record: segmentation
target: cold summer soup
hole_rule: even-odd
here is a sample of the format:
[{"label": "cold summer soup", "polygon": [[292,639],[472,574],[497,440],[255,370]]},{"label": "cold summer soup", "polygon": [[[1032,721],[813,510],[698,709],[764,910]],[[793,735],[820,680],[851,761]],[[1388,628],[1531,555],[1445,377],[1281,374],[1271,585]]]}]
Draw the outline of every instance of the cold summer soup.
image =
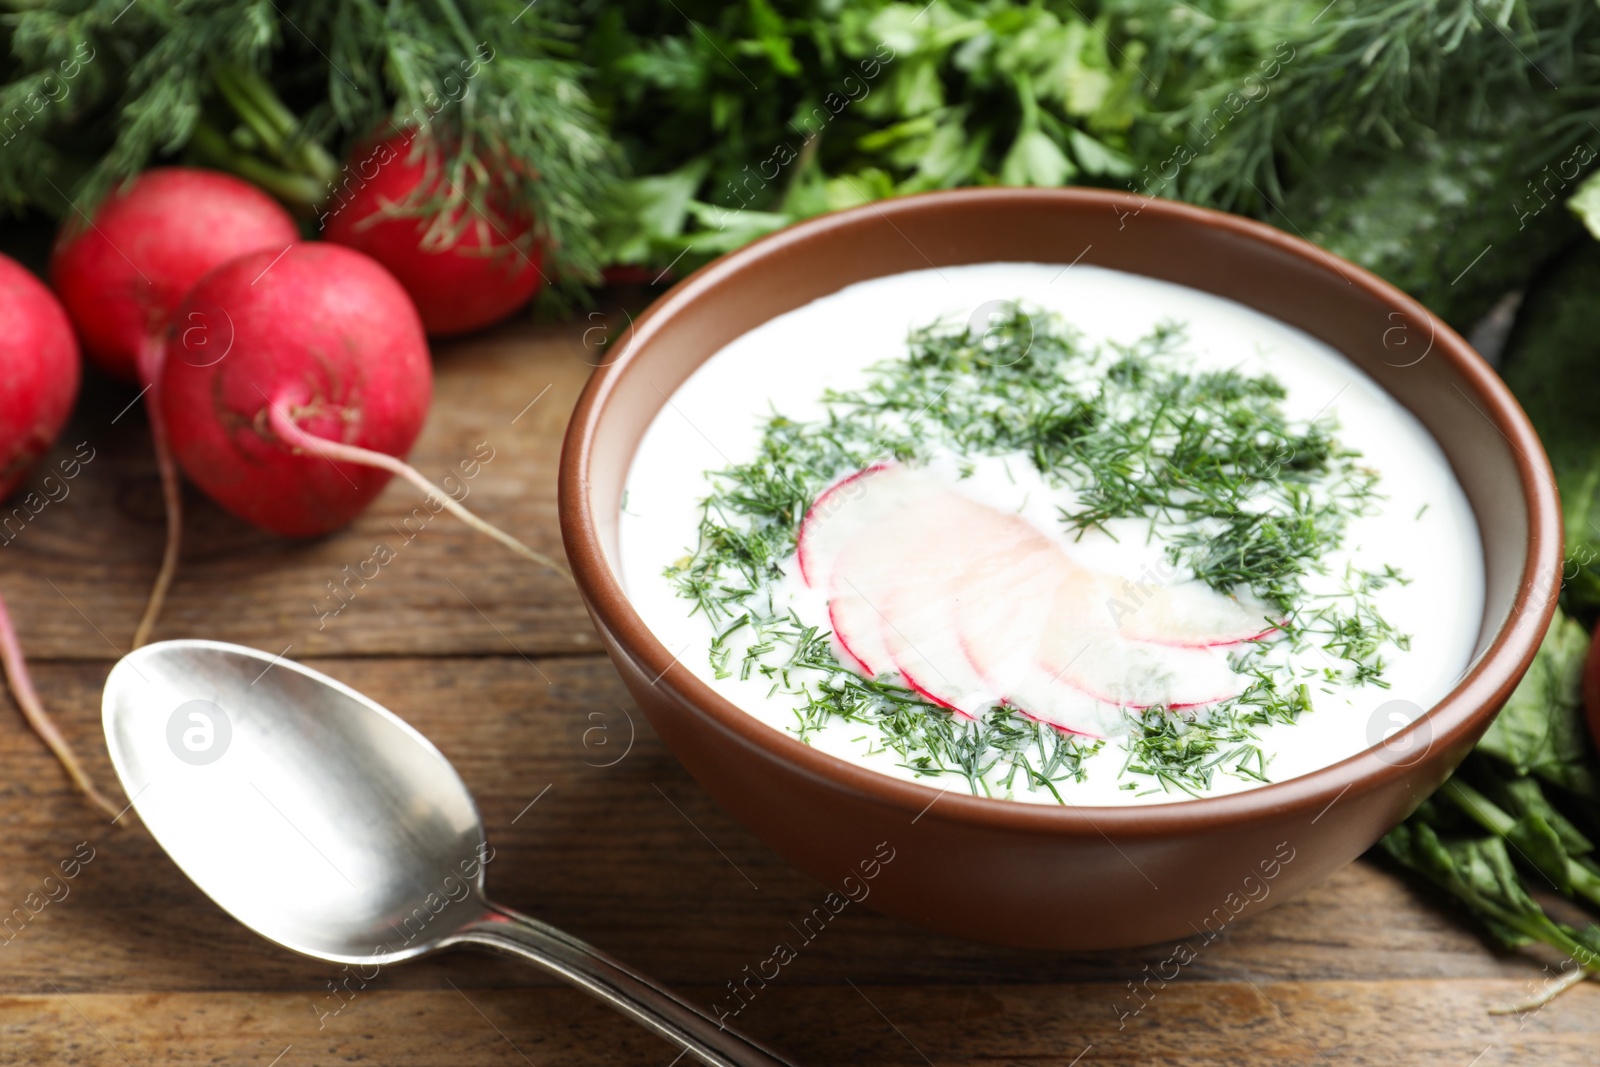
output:
[{"label": "cold summer soup", "polygon": [[766,322],[723,347],[672,393],[640,443],[622,502],[619,569],[631,603],[680,663],[748,714],[824,752],[882,773],[998,799],[1097,806],[1164,802],[1229,793],[1309,773],[1377,744],[1445,696],[1470,665],[1483,600],[1483,566],[1475,518],[1440,449],[1414,417],[1343,356],[1295,328],[1225,299],[1153,279],[1087,266],[997,263],[911,272],[856,284]]}]

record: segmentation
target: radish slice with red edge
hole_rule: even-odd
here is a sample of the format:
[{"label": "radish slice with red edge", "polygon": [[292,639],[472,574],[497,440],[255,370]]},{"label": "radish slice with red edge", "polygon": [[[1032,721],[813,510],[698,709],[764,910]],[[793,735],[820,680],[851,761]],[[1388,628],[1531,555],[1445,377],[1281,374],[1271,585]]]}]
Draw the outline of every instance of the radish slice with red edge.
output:
[{"label": "radish slice with red edge", "polygon": [[829,615],[834,639],[844,654],[840,659],[868,679],[876,679],[886,675],[898,675],[892,656],[883,639],[879,613],[864,597],[848,591],[836,591],[829,601]]},{"label": "radish slice with red edge", "polygon": [[812,588],[827,589],[832,585],[832,569],[834,562],[863,529],[883,523],[891,523],[902,511],[939,492],[939,486],[926,479],[905,477],[903,466],[891,462],[867,467],[836,482],[817,497],[802,519],[797,539],[797,559],[803,580]]},{"label": "radish slice with red edge", "polygon": [[1172,646],[1197,648],[1230,646],[1263,639],[1279,629],[1271,620],[1268,605],[1220,594],[1198,579],[1162,584],[1132,580],[1116,581],[1103,575],[1094,596],[1112,618],[1118,632],[1131,639]]},{"label": "radish slice with red edge", "polygon": [[827,582],[830,618],[847,664],[870,676],[897,675],[924,699],[973,719],[1000,702],[1066,731],[1099,737],[1124,727],[1124,709],[1198,707],[1236,697],[1245,687],[1220,650],[1225,646],[1272,632],[1263,606],[1231,598],[1194,581],[1139,587],[1138,607],[1124,615],[1112,608],[1129,582],[1078,563],[1056,542],[1019,515],[1003,512],[966,496],[928,471],[882,462],[840,480],[819,496],[803,520],[798,545],[802,575],[813,588]]}]

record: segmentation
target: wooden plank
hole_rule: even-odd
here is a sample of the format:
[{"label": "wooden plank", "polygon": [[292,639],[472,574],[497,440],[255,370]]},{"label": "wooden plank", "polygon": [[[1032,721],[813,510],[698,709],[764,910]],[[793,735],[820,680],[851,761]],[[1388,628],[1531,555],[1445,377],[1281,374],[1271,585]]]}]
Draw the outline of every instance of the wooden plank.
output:
[{"label": "wooden plank", "polygon": [[[189,486],[183,561],[157,637],[201,636],[278,650],[292,645],[294,654],[527,654],[598,651],[599,645],[571,583],[523,560],[445,514],[413,516],[422,499],[412,487],[395,483],[353,525],[323,539],[297,541],[274,537],[230,517]],[[33,515],[24,491],[0,509],[0,592],[10,604],[27,651],[36,658],[116,658],[129,641],[159,560],[163,520],[142,405],[134,391],[91,373],[75,416],[33,478]],[[583,322],[555,327],[518,323],[438,350],[433,410],[410,460],[439,481],[486,443],[494,455],[467,485],[466,504],[547,554],[562,558],[555,503],[555,482],[562,430],[597,355]],[[59,481],[60,468],[82,444],[90,460],[71,481]],[[381,568],[369,562],[378,543],[388,544],[395,558]]]},{"label": "wooden plank", "polygon": [[[959,1065],[1165,1065],[1203,1067],[1257,1063],[1280,1065],[1364,1064],[1495,1067],[1508,1064],[1592,1065],[1594,1029],[1600,1021],[1600,989],[1573,989],[1557,1007],[1524,1018],[1489,1016],[1483,1007],[1519,996],[1525,987],[1514,980],[1431,980],[1396,982],[1281,982],[1175,983],[1159,993],[1140,1016],[1120,1021],[1113,1008],[1123,990],[1103,983],[985,989],[934,987],[772,985],[751,1002],[738,1024],[803,1064]],[[278,1067],[366,1061],[396,1067],[445,1064],[667,1065],[675,1055],[668,1046],[566,989],[486,989],[474,984],[470,961],[462,961],[431,990],[356,990],[336,1017],[306,993],[91,994],[66,990],[0,999],[0,1064],[122,1065],[235,1063]],[[685,993],[705,999],[713,991],[692,988]]]},{"label": "wooden plank", "polygon": [[[488,882],[497,900],[557,923],[672,983],[719,986],[767,956],[828,890],[797,872],[713,804],[676,763],[631,704],[608,661],[594,656],[522,661],[497,657],[405,663],[376,659],[316,661],[317,666],[368,693],[414,723],[451,757],[478,798],[497,853]],[[60,904],[50,904],[1,950],[0,993],[36,991],[48,979],[82,991],[319,988],[338,970],[271,947],[238,926],[189,885],[142,830],[117,831],[75,795],[42,747],[14,716],[0,717],[0,908],[14,907],[84,840],[98,852]],[[1492,955],[1477,938],[1386,870],[1359,862],[1208,945],[1185,973],[1196,979],[1518,977],[1537,972],[1525,957]],[[1171,953],[1159,947],[1110,953],[1050,954],[996,948],[934,935],[854,907],[805,948],[805,969],[815,983],[1045,983],[1137,980]],[[98,695],[107,664],[45,664],[38,684],[103,781],[111,780],[98,729]],[[401,987],[438,985],[438,974],[426,962],[385,977]],[[543,979],[508,965],[485,962],[496,983],[520,985]]]}]

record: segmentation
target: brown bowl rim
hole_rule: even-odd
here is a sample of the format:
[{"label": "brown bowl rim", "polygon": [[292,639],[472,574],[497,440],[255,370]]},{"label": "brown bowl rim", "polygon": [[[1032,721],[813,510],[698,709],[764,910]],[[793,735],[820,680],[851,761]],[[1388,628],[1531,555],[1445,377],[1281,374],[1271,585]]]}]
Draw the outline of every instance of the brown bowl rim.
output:
[{"label": "brown bowl rim", "polygon": [[[1435,751],[1448,751],[1486,724],[1531,662],[1555,610],[1562,536],[1558,495],[1549,461],[1529,420],[1505,384],[1466,341],[1407,294],[1362,268],[1265,223],[1181,202],[1096,189],[991,187],[929,192],[872,203],[800,221],[700,267],[663,294],[634,322],[622,352],[591,375],[572,414],[564,442],[558,477],[562,536],[574,576],[597,619],[650,676],[684,705],[767,756],[861,798],[920,817],[938,801],[942,820],[1027,833],[1152,836],[1229,827],[1267,816],[1283,817],[1317,811],[1313,822],[1354,789],[1358,796],[1426,767]],[[1125,806],[1056,805],[982,797],[888,776],[822,752],[758,720],[723,697],[676,660],[635,612],[607,563],[589,507],[588,471],[600,416],[618,380],[637,362],[660,324],[752,263],[878,216],[890,222],[907,212],[958,211],[976,201],[1010,202],[1043,210],[1106,208],[1148,212],[1180,223],[1215,227],[1298,258],[1339,281],[1354,285],[1416,322],[1426,319],[1434,330],[1434,350],[1476,395],[1470,398],[1512,449],[1531,532],[1512,609],[1485,651],[1449,693],[1402,733],[1431,730],[1425,754],[1408,764],[1379,757],[1377,745],[1311,773],[1228,795]]]}]

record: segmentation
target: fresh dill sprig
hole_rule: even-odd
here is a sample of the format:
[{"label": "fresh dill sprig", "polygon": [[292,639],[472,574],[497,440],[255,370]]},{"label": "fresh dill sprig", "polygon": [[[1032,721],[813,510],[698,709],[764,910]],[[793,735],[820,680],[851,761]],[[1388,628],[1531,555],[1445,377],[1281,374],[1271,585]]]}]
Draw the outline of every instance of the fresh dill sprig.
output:
[{"label": "fresh dill sprig", "polygon": [[182,4],[64,0],[60,3],[11,5],[22,9],[0,17],[0,38],[11,54],[0,54],[0,179],[0,207],[38,207],[78,225],[112,189],[154,162],[179,156],[236,171],[310,216],[346,182],[371,176],[342,172],[334,157],[391,128],[419,130],[443,148],[446,195],[406,207],[460,229],[513,204],[534,219],[540,242],[565,275],[595,281],[603,261],[600,213],[615,181],[621,154],[587,92],[587,72],[573,60],[575,26],[521,0],[438,0],[432,1],[190,0]]}]

